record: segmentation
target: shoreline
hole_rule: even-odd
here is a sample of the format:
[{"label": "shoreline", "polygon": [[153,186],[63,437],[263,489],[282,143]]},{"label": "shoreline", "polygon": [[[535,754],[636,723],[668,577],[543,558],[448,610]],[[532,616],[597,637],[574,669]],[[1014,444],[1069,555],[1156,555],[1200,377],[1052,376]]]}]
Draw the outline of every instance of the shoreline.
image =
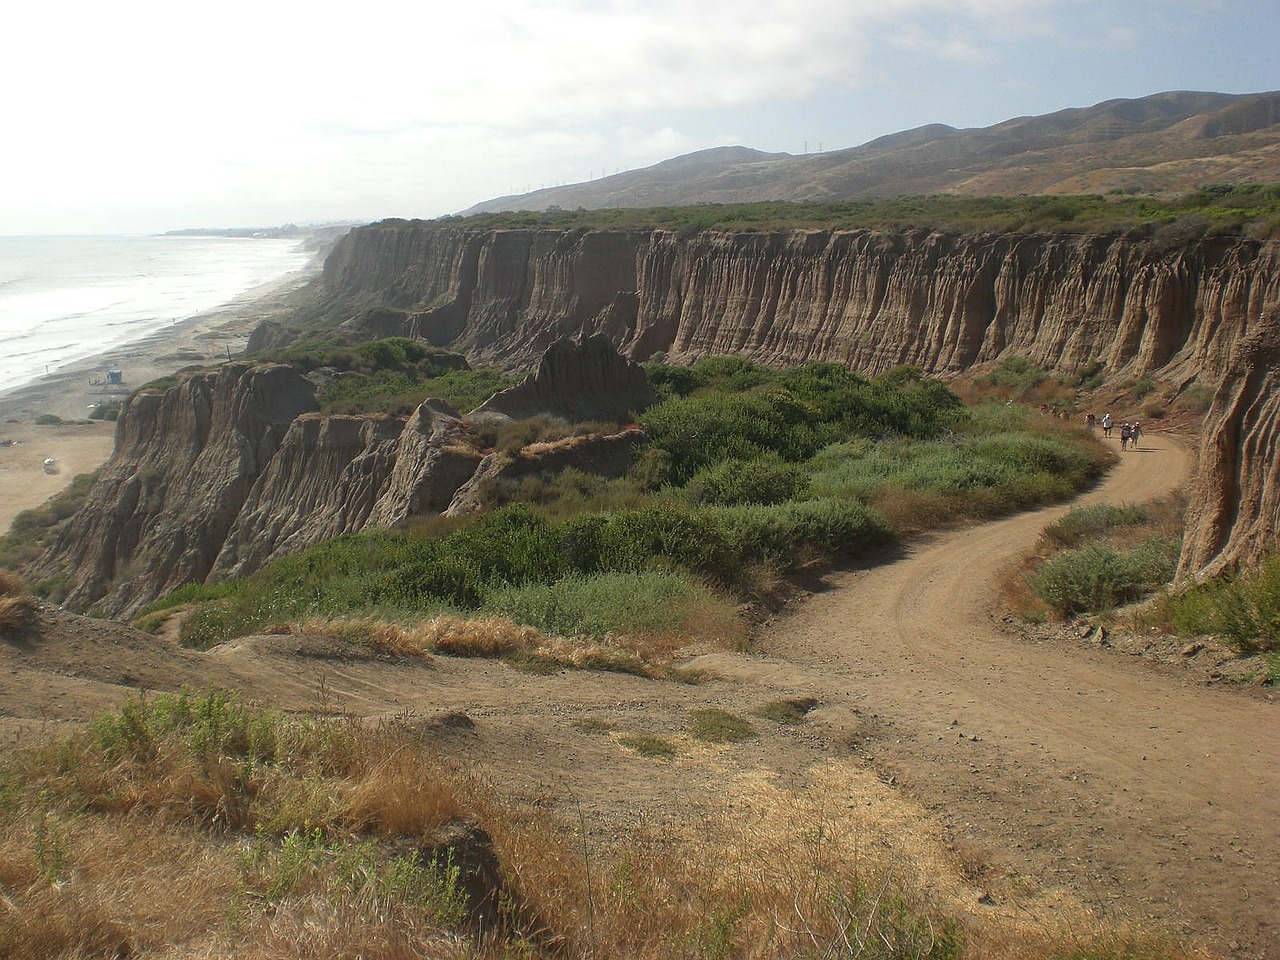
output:
[{"label": "shoreline", "polygon": [[[217,366],[241,354],[253,329],[264,320],[279,316],[296,305],[292,296],[319,275],[321,263],[318,258],[305,267],[249,289],[218,307],[175,321],[168,326],[84,359],[73,361],[28,383],[0,390],[0,434],[8,435],[10,425],[48,413],[73,421],[84,419],[90,406],[114,396],[123,399],[148,382],[192,365]],[[121,369],[125,375],[118,386],[91,382],[95,374],[101,379],[107,369]]]},{"label": "shoreline", "polygon": [[[0,391],[0,535],[6,534],[16,514],[39,506],[66,488],[74,476],[99,469],[110,457],[114,448],[116,422],[86,419],[90,406],[115,396],[122,400],[146,383],[189,366],[217,367],[241,355],[252,331],[260,322],[287,314],[297,307],[297,293],[319,275],[322,259],[318,257],[299,270],[251,288],[223,304],[86,359],[74,361],[31,382]],[[107,369],[123,370],[123,382],[117,385],[102,384]],[[37,425],[36,418],[50,413],[63,421]],[[51,470],[44,461],[54,459]]]}]

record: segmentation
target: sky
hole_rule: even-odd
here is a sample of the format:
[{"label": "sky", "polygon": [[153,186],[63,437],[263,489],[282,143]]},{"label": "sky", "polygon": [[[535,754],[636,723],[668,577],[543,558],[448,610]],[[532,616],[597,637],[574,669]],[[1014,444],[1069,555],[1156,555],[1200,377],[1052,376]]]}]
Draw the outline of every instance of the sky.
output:
[{"label": "sky", "polygon": [[221,0],[217,2],[43,0],[9,6],[0,42],[0,235],[150,233],[169,229],[440,216],[489,198],[633,169],[703,148],[736,144],[791,154],[848,148],[889,133],[937,122],[963,128],[1176,89],[1245,93],[1280,89],[1280,1],[1254,0],[472,0],[468,2]]}]

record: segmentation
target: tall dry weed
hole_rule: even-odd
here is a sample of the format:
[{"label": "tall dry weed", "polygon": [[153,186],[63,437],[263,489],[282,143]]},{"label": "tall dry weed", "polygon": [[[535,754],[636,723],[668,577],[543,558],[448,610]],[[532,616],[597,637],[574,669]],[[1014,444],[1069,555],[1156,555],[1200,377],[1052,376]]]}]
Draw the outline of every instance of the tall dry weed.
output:
[{"label": "tall dry weed", "polygon": [[0,568],[0,597],[20,596],[26,592],[26,587],[24,581],[18,574],[6,569]]}]

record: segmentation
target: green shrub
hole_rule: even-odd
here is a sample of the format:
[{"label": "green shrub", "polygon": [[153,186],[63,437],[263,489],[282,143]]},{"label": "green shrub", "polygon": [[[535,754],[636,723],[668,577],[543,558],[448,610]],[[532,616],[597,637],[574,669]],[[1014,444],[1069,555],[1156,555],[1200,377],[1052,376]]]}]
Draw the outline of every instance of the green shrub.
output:
[{"label": "green shrub", "polygon": [[752,504],[771,505],[794,499],[808,483],[807,471],[799,465],[786,463],[773,454],[752,460],[730,459],[703,469],[694,475],[687,488],[688,495],[695,503],[727,505]]},{"label": "green shrub", "polygon": [[1019,397],[1029,392],[1048,378],[1047,373],[1025,357],[1014,355],[1005,355],[993,369],[979,379],[983,382],[1010,390],[1015,397]]},{"label": "green shrub", "polygon": [[1177,542],[1158,537],[1131,550],[1122,551],[1105,544],[1095,544],[1064,553],[1046,563],[1037,574],[1034,583],[1036,591],[1048,605],[1062,615],[1106,611],[1118,605],[1136,600],[1158,588],[1172,577],[1178,554]]},{"label": "green shrub", "polygon": [[551,635],[603,637],[607,634],[665,630],[678,627],[689,607],[703,600],[706,590],[686,577],[677,573],[652,571],[640,573],[604,573],[591,576],[568,576],[552,583],[532,583],[521,586],[500,586],[488,591],[483,602],[483,612],[501,615]]},{"label": "green shrub", "polygon": [[1169,601],[1170,622],[1182,634],[1210,633],[1220,635],[1239,651],[1245,653],[1280,650],[1280,555],[1271,555],[1254,571],[1247,571],[1190,587]]},{"label": "green shrub", "polygon": [[1116,528],[1146,524],[1151,516],[1146,506],[1136,505],[1097,504],[1072,509],[1063,517],[1046,528],[1043,536],[1052,543],[1061,547],[1075,546],[1085,540],[1102,538]]},{"label": "green shrub", "polygon": [[58,425],[64,422],[62,418],[55,414],[48,413],[37,415],[34,419],[35,425]]},{"label": "green shrub", "polygon": [[884,520],[858,500],[821,499],[805,501],[793,501],[773,506],[746,506],[707,508],[705,514],[714,521],[740,565],[763,561],[783,570],[791,569],[806,552],[815,552],[827,557],[853,558],[888,539],[889,532]]}]

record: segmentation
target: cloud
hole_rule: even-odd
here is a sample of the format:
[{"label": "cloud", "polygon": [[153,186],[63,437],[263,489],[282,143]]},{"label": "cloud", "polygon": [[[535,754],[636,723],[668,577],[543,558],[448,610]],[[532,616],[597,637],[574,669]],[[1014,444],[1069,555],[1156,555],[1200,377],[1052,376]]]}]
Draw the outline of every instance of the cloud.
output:
[{"label": "cloud", "polygon": [[[39,219],[50,210],[136,210],[139,221],[172,227],[198,209],[222,221],[292,206],[295,216],[433,215],[532,184],[584,179],[594,171],[640,165],[730,140],[768,149],[799,149],[804,139],[842,146],[910,125],[890,110],[906,102],[937,111],[944,95],[981,67],[986,86],[965,99],[977,105],[987,90],[1052,90],[1051,109],[1074,103],[1061,89],[1059,50],[1079,58],[1078,43],[1099,43],[1094,17],[1110,24],[1111,43],[1152,44],[1138,26],[1152,10],[1177,23],[1193,19],[1191,1],[1107,3],[1094,0],[644,0],[502,0],[448,5],[369,0],[357,5],[321,0],[230,0],[198,5],[155,0],[53,0],[8,10],[0,60],[0,82],[7,92],[0,177],[24,187],[0,197],[0,224]],[[1015,107],[1003,102],[985,109],[1008,117]]]}]

